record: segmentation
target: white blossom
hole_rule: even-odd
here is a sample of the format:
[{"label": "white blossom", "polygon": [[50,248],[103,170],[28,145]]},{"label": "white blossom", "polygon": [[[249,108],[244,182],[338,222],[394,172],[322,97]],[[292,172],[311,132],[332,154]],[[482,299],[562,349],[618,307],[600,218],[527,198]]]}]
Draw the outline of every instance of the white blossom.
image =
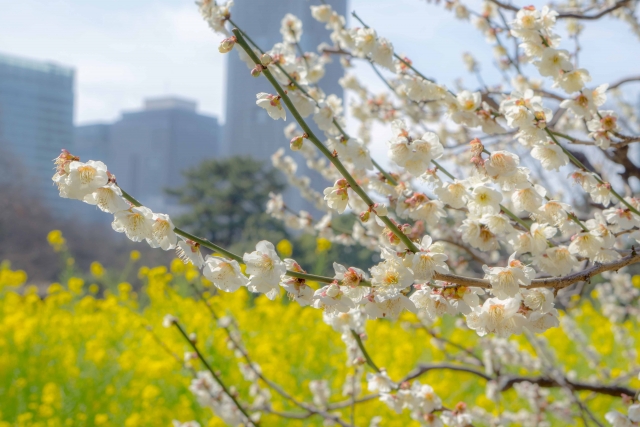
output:
[{"label": "white blossom", "polygon": [[147,239],[153,239],[153,228],[154,220],[152,211],[144,206],[132,207],[126,210],[115,212],[112,227],[116,232],[125,233],[130,240],[138,242]]},{"label": "white blossom", "polygon": [[213,283],[216,288],[226,292],[233,292],[243,286],[247,286],[248,280],[244,275],[237,261],[208,255],[206,258],[203,273],[205,277]]},{"label": "white blossom", "polygon": [[282,118],[284,120],[286,120],[286,111],[283,106],[279,95],[272,95],[267,93],[261,92],[256,95],[257,99],[256,104],[257,105],[266,110],[269,116],[275,120]]},{"label": "white blossom", "polygon": [[69,162],[67,174],[63,175],[55,174],[53,179],[58,188],[61,197],[82,200],[88,195],[92,193],[99,188],[106,185],[108,181],[107,167],[103,162],[90,160],[85,163],[78,161]]},{"label": "white blossom", "polygon": [[252,292],[264,293],[269,299],[273,300],[279,293],[279,285],[281,276],[286,273],[286,266],[279,258],[272,243],[264,240],[258,243],[254,252],[244,254],[243,259],[246,265],[246,273],[250,274],[249,281],[247,285],[248,289]]}]

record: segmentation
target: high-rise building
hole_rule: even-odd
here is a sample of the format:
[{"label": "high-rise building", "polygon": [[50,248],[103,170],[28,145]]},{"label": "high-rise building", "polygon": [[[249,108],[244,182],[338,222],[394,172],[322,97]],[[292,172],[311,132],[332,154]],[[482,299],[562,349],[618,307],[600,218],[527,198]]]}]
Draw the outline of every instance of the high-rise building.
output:
[{"label": "high-rise building", "polygon": [[217,118],[198,113],[196,102],[176,97],[164,97],[145,100],[144,108],[140,111],[124,112],[119,120],[111,124],[95,124],[76,127],[76,150],[83,160],[94,159],[104,161],[121,186],[154,211],[172,214],[179,213],[180,209],[173,199],[165,193],[165,189],[179,187],[184,183],[182,172],[208,158],[215,157],[218,153],[219,137],[219,127]]},{"label": "high-rise building", "polygon": [[[260,92],[275,93],[273,88],[265,78],[252,78],[246,64],[240,60],[237,54],[228,54],[227,59],[226,109],[221,152],[222,156],[243,155],[250,155],[270,163],[270,156],[281,147],[289,147],[283,132],[286,125],[293,119],[290,115],[287,122],[271,119],[264,110],[256,106],[256,94]],[[292,13],[302,21],[303,32],[300,44],[304,51],[316,52],[317,46],[323,42],[330,43],[329,33],[324,24],[318,22],[311,16],[310,9],[311,2],[298,0],[258,1],[252,0],[235,0],[231,18],[264,50],[269,50],[277,43],[283,41],[279,30],[282,18],[288,13]],[[327,65],[325,75],[319,85],[326,94],[335,94],[342,98],[344,89],[337,83],[342,74],[342,69],[336,58],[333,63]],[[295,209],[311,209],[310,204],[302,200],[297,189],[291,188],[284,195],[286,204]],[[318,174],[310,173],[303,158],[294,153],[299,166],[298,171],[302,174],[310,174],[313,178],[314,187],[321,191],[326,185]],[[325,2],[340,14],[346,14],[346,0],[333,0]],[[309,121],[315,131],[315,124],[309,116]]]},{"label": "high-rise building", "polygon": [[73,139],[74,88],[74,69],[47,62],[0,54],[0,149],[7,152],[20,163],[25,176],[28,181],[28,189],[40,198],[58,216],[69,216],[69,205],[59,198],[57,189],[51,179],[54,171],[52,160],[57,157],[62,148],[72,149]]}]

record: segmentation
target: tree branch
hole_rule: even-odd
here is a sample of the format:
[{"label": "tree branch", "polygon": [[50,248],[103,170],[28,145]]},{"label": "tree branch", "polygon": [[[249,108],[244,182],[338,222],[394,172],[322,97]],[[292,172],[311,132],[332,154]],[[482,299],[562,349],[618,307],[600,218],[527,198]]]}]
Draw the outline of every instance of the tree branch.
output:
[{"label": "tree branch", "polygon": [[[566,378],[567,385],[576,391],[590,391],[601,394],[619,397],[623,394],[630,396],[634,396],[637,391],[623,386],[611,385],[603,385],[572,381]],[[554,379],[547,377],[513,377],[505,376],[500,378],[499,383],[499,391],[506,391],[513,387],[516,383],[527,382],[537,385],[544,388],[549,388],[564,387]]]},{"label": "tree branch", "polygon": [[595,20],[600,18],[612,12],[621,7],[625,6],[630,0],[622,0],[610,7],[605,9],[594,15],[585,15],[582,13],[560,13],[557,17],[557,19],[563,19],[568,18],[588,20]]},{"label": "tree branch", "polygon": [[[414,370],[401,380],[401,382],[412,380],[430,371],[439,370],[448,370],[468,373],[489,381],[496,379],[481,371],[471,368],[459,365],[444,363],[440,364],[421,364]],[[567,380],[567,385],[576,391],[589,391],[610,396],[619,397],[623,394],[630,396],[634,396],[637,391],[627,387],[615,385],[605,385],[574,381]],[[516,383],[527,382],[537,385],[544,388],[550,388],[563,387],[557,381],[549,377],[540,376],[536,377],[502,376],[497,378],[500,392],[510,390]]]}]

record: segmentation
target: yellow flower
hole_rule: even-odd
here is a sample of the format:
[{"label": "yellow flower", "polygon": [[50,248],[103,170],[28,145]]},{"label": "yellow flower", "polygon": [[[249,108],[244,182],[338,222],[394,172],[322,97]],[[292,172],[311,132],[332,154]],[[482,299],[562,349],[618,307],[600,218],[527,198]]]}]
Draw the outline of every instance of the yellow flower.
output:
[{"label": "yellow flower", "polygon": [[192,269],[188,269],[186,272],[185,277],[187,280],[191,282],[200,276],[199,270]]},{"label": "yellow flower", "polygon": [[67,286],[69,290],[70,291],[75,294],[79,294],[82,292],[82,288],[84,284],[84,280],[80,278],[76,277],[73,277],[68,280]]},{"label": "yellow flower", "polygon": [[47,240],[48,242],[53,248],[56,252],[61,250],[64,246],[66,242],[60,230],[51,230],[47,235]]},{"label": "yellow flower", "polygon": [[118,291],[121,297],[127,297],[131,291],[132,289],[132,285],[126,282],[121,282],[123,283],[118,284]]},{"label": "yellow flower", "polygon": [[170,267],[170,271],[175,274],[183,274],[186,268],[186,265],[179,259],[178,258],[174,258],[171,262]]},{"label": "yellow flower", "polygon": [[54,294],[62,291],[63,289],[60,283],[53,283],[48,287],[47,292],[49,295],[53,295]]},{"label": "yellow flower", "polygon": [[140,257],[141,255],[139,251],[135,250],[134,250],[130,252],[130,258],[132,261],[136,261],[141,258]]},{"label": "yellow flower", "polygon": [[[223,422],[207,409],[200,407],[188,388],[192,377],[165,349],[180,355],[188,346],[175,328],[163,329],[161,325],[164,314],[171,313],[179,318],[187,331],[196,334],[198,345],[230,384],[237,385],[237,394],[245,401],[250,401],[249,386],[240,373],[233,350],[229,348],[226,334],[218,325],[205,303],[184,287],[184,277],[196,273],[196,269],[179,264],[182,274],[175,270],[162,266],[146,269],[141,281],[139,308],[133,299],[125,300],[124,295],[133,295],[132,285],[124,282],[100,297],[93,296],[99,289],[96,283],[89,285],[89,295],[71,298],[71,293],[82,292],[82,279],[74,276],[67,281],[69,293],[57,282],[49,286],[50,294],[42,297],[42,287],[27,286],[20,292],[0,290],[0,371],[15,373],[0,379],[0,389],[9,391],[2,396],[0,427],[53,427],[82,425],[139,427],[171,425],[172,419],[187,420],[198,419],[202,425],[223,426]],[[339,334],[322,321],[322,311],[269,300],[263,296],[251,295],[245,288],[233,293],[220,292],[209,287],[204,297],[219,316],[230,316],[241,332],[240,336],[250,356],[259,363],[264,375],[301,400],[310,401],[309,381],[326,377],[333,391],[342,390],[346,375],[354,371],[345,364],[347,355]],[[561,327],[551,329],[543,335],[563,370],[576,372],[579,378],[587,378],[603,367],[612,367],[610,376],[620,378],[635,366],[611,334],[612,323],[585,298],[577,301],[572,316],[576,326],[588,337],[601,361],[598,368],[590,364],[581,345],[577,345]],[[401,378],[422,362],[443,363],[448,356],[422,327],[416,315],[407,312],[397,321],[368,321],[366,346],[377,365],[387,367],[391,379]],[[528,407],[513,390],[503,393],[499,405],[485,397],[485,383],[465,372],[431,371],[419,378],[420,383],[431,385],[448,408],[463,400],[491,412],[506,410],[515,413]],[[456,326],[456,318],[444,316],[429,326],[434,332],[479,354],[480,340],[474,332]],[[388,426],[412,425],[408,410],[396,415],[379,400],[372,400],[357,408],[355,425],[366,425],[375,414],[389,419]],[[620,398],[599,397],[588,404],[599,418],[612,408],[621,409]],[[640,339],[637,319],[632,318],[615,326],[636,343]],[[522,335],[508,339],[519,351],[535,356],[532,345]],[[0,264],[0,286],[15,280],[8,264]],[[280,411],[291,410],[289,402],[274,393],[272,400],[273,408]],[[320,418],[287,423],[293,427],[322,425]],[[524,366],[514,366],[510,372],[524,376],[539,375]],[[283,420],[265,413],[262,425],[282,425]],[[640,389],[640,381],[634,378],[624,385]],[[580,422],[550,422],[552,427]],[[192,366],[199,371],[203,365],[193,360]],[[323,363],[317,363],[318,354],[324,355]],[[323,284],[308,282],[314,289]],[[552,390],[548,399],[558,399]],[[65,408],[82,408],[70,413]],[[341,414],[349,417],[348,407]]]},{"label": "yellow flower", "polygon": [[105,271],[103,266],[98,262],[92,262],[90,266],[90,270],[92,275],[97,278],[101,278],[104,275]]},{"label": "yellow flower", "polygon": [[282,239],[276,246],[276,248],[281,257],[290,257],[292,254],[293,247],[290,241],[286,239]]},{"label": "yellow flower", "polygon": [[320,253],[328,251],[331,247],[332,246],[331,241],[325,238],[319,237],[321,238],[317,238],[316,242],[317,242],[316,252]]}]

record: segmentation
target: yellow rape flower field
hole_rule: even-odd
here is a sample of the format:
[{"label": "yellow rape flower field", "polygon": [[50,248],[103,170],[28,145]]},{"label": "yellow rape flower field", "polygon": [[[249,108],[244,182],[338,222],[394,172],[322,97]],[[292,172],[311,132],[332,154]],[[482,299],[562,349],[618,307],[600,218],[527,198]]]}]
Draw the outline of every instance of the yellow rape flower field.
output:
[{"label": "yellow rape flower field", "polygon": [[[249,402],[248,385],[239,372],[238,360],[227,346],[225,333],[216,323],[204,302],[192,296],[191,284],[211,291],[209,284],[193,269],[176,260],[169,267],[139,268],[138,277],[143,286],[139,294],[127,283],[120,283],[114,291],[101,292],[97,284],[73,276],[65,283],[52,283],[44,293],[28,283],[27,273],[14,270],[5,262],[0,270],[0,427],[115,426],[169,426],[173,420],[198,420],[204,427],[225,425],[207,409],[200,407],[188,389],[192,374],[178,361],[189,348],[175,328],[162,328],[162,319],[168,313],[175,315],[190,333],[196,332],[201,350],[226,382],[238,388],[241,399]],[[310,401],[309,381],[317,379],[329,379],[332,392],[331,401],[344,401],[342,390],[345,377],[353,369],[345,365],[346,352],[339,335],[323,322],[321,311],[289,303],[286,296],[272,303],[263,296],[254,299],[245,289],[231,294],[205,292],[205,296],[219,315],[231,315],[239,325],[248,352],[266,375],[301,400]],[[445,361],[445,355],[412,315],[406,315],[396,322],[368,321],[366,346],[378,366],[387,366],[392,379],[402,378],[419,363]],[[601,359],[600,366],[589,366],[580,349],[557,327],[544,334],[566,372],[574,371],[584,378],[608,366],[611,379],[622,374],[627,363],[614,341],[610,322],[586,301],[575,312],[574,319],[595,345]],[[432,385],[445,406],[452,407],[461,400],[494,413],[507,409],[514,412],[527,406],[512,389],[504,393],[499,404],[486,398],[484,381],[465,372],[437,371],[422,376],[419,381]],[[355,425],[366,426],[376,414],[392,419],[385,426],[417,425],[406,412],[395,415],[382,403],[374,399],[357,407]],[[477,339],[474,332],[458,328],[450,317],[436,326],[444,336],[473,350]],[[599,417],[611,409],[622,409],[621,399],[580,392],[579,397],[586,399]],[[272,392],[273,409],[279,411],[296,410]],[[287,421],[292,426],[322,425],[322,419],[312,418]],[[639,343],[640,330],[628,320],[622,327]],[[282,419],[263,413],[261,425],[282,425]],[[105,273],[101,264],[93,263],[90,277],[99,278]],[[517,337],[522,348],[532,352],[524,338]],[[639,380],[632,380],[631,387],[640,388]],[[197,361],[193,361],[195,369],[202,369]],[[548,398],[553,401],[555,391]]]}]

